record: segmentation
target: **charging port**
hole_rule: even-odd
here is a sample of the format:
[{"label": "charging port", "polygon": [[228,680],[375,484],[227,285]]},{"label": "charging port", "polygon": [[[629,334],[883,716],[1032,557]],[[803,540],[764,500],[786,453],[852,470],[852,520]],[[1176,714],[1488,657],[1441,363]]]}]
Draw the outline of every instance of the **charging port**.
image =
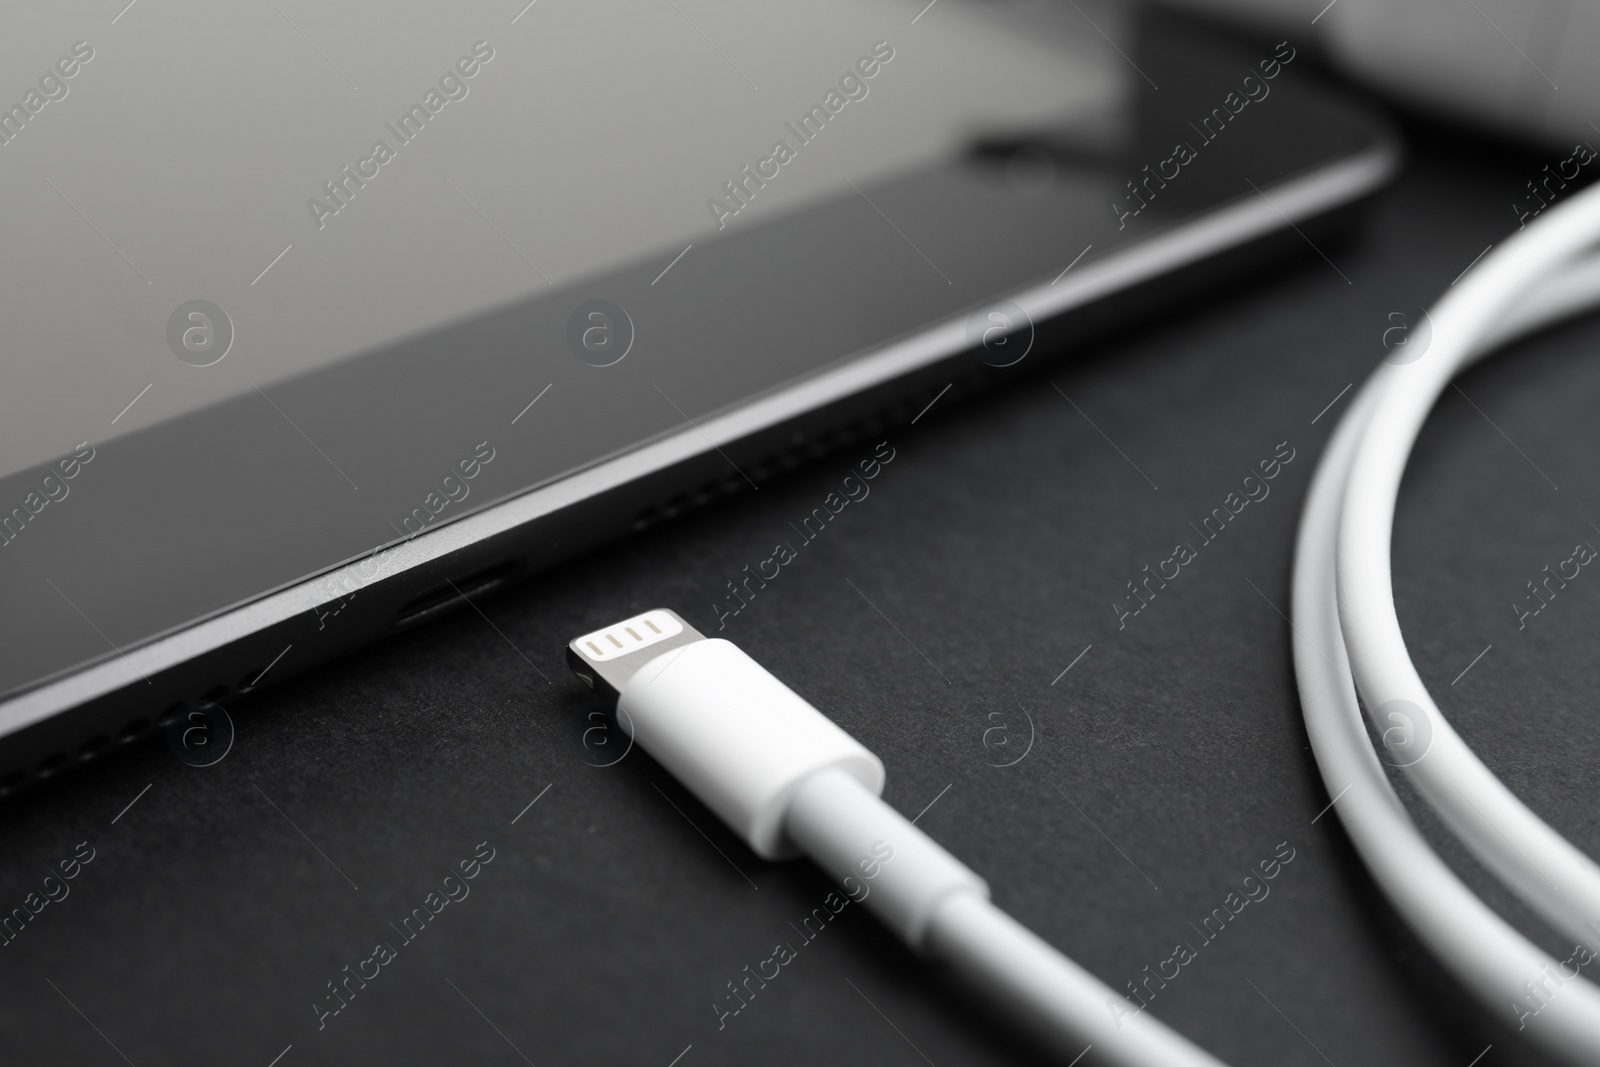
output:
[{"label": "charging port", "polygon": [[488,568],[462,576],[417,596],[402,607],[396,615],[393,626],[397,629],[416,624],[454,609],[469,599],[491,591],[505,583],[518,568],[517,560],[507,560]]}]

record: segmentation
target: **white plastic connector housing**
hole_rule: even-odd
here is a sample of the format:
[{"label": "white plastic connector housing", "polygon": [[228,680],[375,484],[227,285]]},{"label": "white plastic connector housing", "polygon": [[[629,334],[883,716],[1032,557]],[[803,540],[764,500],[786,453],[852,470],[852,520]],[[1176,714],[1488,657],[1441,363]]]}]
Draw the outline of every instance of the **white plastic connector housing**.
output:
[{"label": "white plastic connector housing", "polygon": [[[840,882],[850,898],[875,914],[912,947],[977,979],[997,1000],[1036,1025],[1062,1055],[1080,1059],[1085,1041],[1115,1067],[1223,1067],[1147,1014],[1106,1012],[1102,1005],[1125,1003],[1120,996],[991,905],[985,882],[880,798],[886,772],[879,759],[730,642],[705,637],[667,609],[659,608],[681,627],[676,634],[640,639],[634,648],[607,653],[588,646],[588,635],[568,644],[569,663],[579,678],[599,692],[618,692],[617,715],[620,726],[765,859],[779,859],[803,851]],[[640,617],[617,624],[625,630]]]},{"label": "white plastic connector housing", "polygon": [[882,791],[886,771],[878,758],[733,644],[723,639],[706,639],[669,650],[641,666],[620,692],[616,716],[623,729],[744,839],[757,854],[769,860],[797,854],[784,835],[783,818],[792,793],[802,781],[821,770],[838,767],[876,796]]}]

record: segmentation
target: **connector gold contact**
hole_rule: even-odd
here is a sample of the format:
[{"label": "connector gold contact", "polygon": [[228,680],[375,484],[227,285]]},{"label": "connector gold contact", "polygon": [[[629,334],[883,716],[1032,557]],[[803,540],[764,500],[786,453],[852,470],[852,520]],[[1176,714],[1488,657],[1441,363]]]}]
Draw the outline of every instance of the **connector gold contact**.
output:
[{"label": "connector gold contact", "polygon": [[567,652],[568,663],[575,675],[590,687],[617,695],[639,668],[662,652],[704,639],[702,634],[669,609],[657,608],[569,641]]}]

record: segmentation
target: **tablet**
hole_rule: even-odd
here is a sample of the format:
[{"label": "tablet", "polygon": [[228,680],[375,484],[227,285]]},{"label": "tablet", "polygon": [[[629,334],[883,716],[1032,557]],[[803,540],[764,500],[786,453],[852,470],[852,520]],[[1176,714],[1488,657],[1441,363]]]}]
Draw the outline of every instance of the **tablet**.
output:
[{"label": "tablet", "polygon": [[349,2],[330,10],[290,0],[223,10],[200,0],[165,0],[107,13],[86,3],[50,3],[11,15],[0,48],[0,323],[0,789],[10,790],[117,748],[202,701],[226,701],[807,460],[1068,354],[1094,336],[1288,253],[1311,256],[1394,170],[1398,150],[1384,122],[1320,81],[1293,42],[1233,43],[1185,21],[1095,5],[823,0],[803,6],[709,0],[619,0],[605,5]]}]

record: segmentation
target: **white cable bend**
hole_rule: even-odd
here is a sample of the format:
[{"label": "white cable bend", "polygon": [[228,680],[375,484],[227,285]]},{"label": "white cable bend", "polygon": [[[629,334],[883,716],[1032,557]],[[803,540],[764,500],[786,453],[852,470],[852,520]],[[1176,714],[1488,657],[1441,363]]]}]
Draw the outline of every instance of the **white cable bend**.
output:
[{"label": "white cable bend", "polygon": [[1295,662],[1307,725],[1327,787],[1355,844],[1390,900],[1450,969],[1500,1017],[1573,1062],[1600,1063],[1600,992],[1540,951],[1480,902],[1438,858],[1407,819],[1366,737],[1356,700],[1357,689],[1380,733],[1409,726],[1422,731],[1396,753],[1418,790],[1481,860],[1551,922],[1588,947],[1598,944],[1600,932],[1585,925],[1600,914],[1600,868],[1527,809],[1476,758],[1440,714],[1406,654],[1391,594],[1390,543],[1396,497],[1412,444],[1439,394],[1459,371],[1500,344],[1600,302],[1600,261],[1583,254],[1600,240],[1600,186],[1578,195],[1509,240],[1449,292],[1430,313],[1431,342],[1412,364],[1380,367],[1351,404],[1315,474],[1301,523],[1294,575]]},{"label": "white cable bend", "polygon": [[1372,412],[1358,440],[1345,484],[1336,557],[1340,618],[1357,689],[1380,731],[1411,728],[1420,731],[1416,749],[1405,758],[1405,770],[1428,801],[1479,858],[1569,937],[1598,940],[1587,924],[1600,920],[1600,867],[1521,803],[1480,761],[1441,715],[1408,656],[1394,607],[1390,563],[1392,525],[1398,491],[1412,445],[1438,396],[1460,370],[1484,353],[1495,323],[1529,290],[1566,269],[1600,236],[1600,189],[1590,189],[1511,238],[1451,290],[1431,311],[1432,343],[1413,363],[1379,369]]},{"label": "white cable bend", "polygon": [[1344,480],[1355,445],[1376,396],[1376,382],[1367,383],[1337,428],[1316,470],[1300,524],[1293,576],[1293,633],[1295,670],[1308,732],[1328,795],[1337,798],[1333,806],[1370,873],[1398,912],[1448,970],[1491,1011],[1515,1030],[1525,1021],[1513,1004],[1528,997],[1527,982],[1559,990],[1527,1025],[1530,1037],[1577,1063],[1600,1063],[1600,989],[1564,974],[1555,960],[1536,947],[1476,897],[1434,852],[1406,814],[1372,747],[1351,681],[1334,589],[1334,545]]}]

